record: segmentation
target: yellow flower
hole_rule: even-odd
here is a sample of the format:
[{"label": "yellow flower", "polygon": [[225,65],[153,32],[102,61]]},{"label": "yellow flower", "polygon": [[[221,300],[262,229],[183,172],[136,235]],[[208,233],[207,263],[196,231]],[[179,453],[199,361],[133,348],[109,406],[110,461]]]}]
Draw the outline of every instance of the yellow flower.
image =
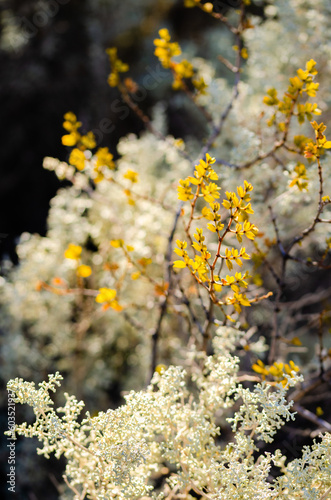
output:
[{"label": "yellow flower", "polygon": [[161,63],[164,68],[170,68],[171,64],[171,58],[181,54],[181,50],[177,42],[170,43],[171,36],[166,28],[159,30],[160,39],[155,39],[154,44],[156,47],[154,54],[158,57]]},{"label": "yellow flower", "polygon": [[115,87],[119,84],[120,80],[119,73],[123,72],[127,72],[129,70],[129,66],[125,63],[122,62],[117,56],[117,48],[113,47],[108,49],[107,48],[106,53],[108,54],[111,66],[111,72],[108,78],[108,83],[111,87]]},{"label": "yellow flower", "polygon": [[115,164],[113,160],[113,155],[108,151],[110,150],[106,147],[102,148],[99,148],[96,154],[97,159],[96,166],[97,169],[103,166],[105,166],[111,169],[115,169]]},{"label": "yellow flower", "polygon": [[219,192],[218,192],[221,188],[215,183],[211,182],[207,185],[202,185],[201,189],[204,200],[209,203],[214,203],[215,199],[220,197]]},{"label": "yellow flower", "polygon": [[65,258],[70,259],[77,260],[80,258],[82,251],[82,247],[78,245],[75,245],[70,243],[64,253]]},{"label": "yellow flower", "polygon": [[67,112],[64,116],[65,121],[71,122],[72,123],[76,123],[77,121],[77,119],[76,115],[72,112]]},{"label": "yellow flower", "polygon": [[190,184],[189,180],[185,179],[186,180],[180,179],[178,189],[177,187],[178,193],[178,199],[183,201],[187,201],[193,199],[194,197],[193,193],[192,193]]},{"label": "yellow flower", "polygon": [[265,365],[261,360],[257,360],[257,363],[252,365],[252,368],[255,372],[265,376],[269,374],[268,370],[265,366]]},{"label": "yellow flower", "polygon": [[72,133],[62,136],[62,143],[64,146],[68,146],[72,147],[72,146],[76,145],[80,138],[80,134],[76,132],[70,132]]},{"label": "yellow flower", "polygon": [[124,174],[124,178],[125,178],[129,180],[133,183],[137,183],[138,181],[138,173],[132,170],[128,169],[126,173]]},{"label": "yellow flower", "polygon": [[194,84],[195,89],[203,95],[206,95],[206,90],[208,86],[204,80],[203,76],[192,80],[193,86]]},{"label": "yellow flower", "polygon": [[64,116],[63,128],[68,132],[70,133],[68,134],[63,136],[62,139],[62,144],[66,146],[73,146],[77,144],[77,143],[80,139],[80,135],[78,131],[77,130],[82,126],[81,122],[78,122],[75,114],[71,112],[67,112]]},{"label": "yellow flower", "polygon": [[99,292],[95,300],[98,303],[111,303],[115,298],[117,293],[116,290],[104,287],[99,289]]},{"label": "yellow flower", "polygon": [[99,303],[103,304],[103,310],[108,310],[106,309],[111,308],[118,312],[120,312],[123,308],[115,299],[117,293],[116,290],[107,288],[99,288],[99,293],[96,297],[96,302]]},{"label": "yellow flower", "polygon": [[83,170],[85,167],[85,157],[84,152],[76,148],[74,148],[71,152],[69,159],[69,163],[74,166],[79,170]]},{"label": "yellow flower", "polygon": [[323,409],[319,406],[316,408],[316,415],[319,417],[323,415],[324,413]]},{"label": "yellow flower", "polygon": [[241,56],[243,59],[247,59],[248,57],[248,52],[246,48],[245,47],[241,49]]},{"label": "yellow flower", "polygon": [[73,132],[77,131],[77,129],[81,127],[82,123],[77,121],[77,118],[75,114],[71,112],[67,112],[64,116],[63,128],[69,132]]},{"label": "yellow flower", "polygon": [[166,365],[162,364],[160,364],[156,366],[155,371],[156,372],[161,375],[163,373],[164,373],[167,368]]},{"label": "yellow flower", "polygon": [[78,276],[86,278],[92,274],[92,270],[90,266],[86,265],[81,265],[77,268],[76,272]]},{"label": "yellow flower", "polygon": [[82,136],[80,140],[81,140],[81,144],[87,149],[94,149],[96,146],[96,141],[93,132],[89,131],[86,135]]},{"label": "yellow flower", "polygon": [[179,63],[175,64],[173,67],[175,74],[175,78],[173,84],[173,88],[178,90],[179,89],[184,87],[183,77],[184,78],[190,78],[192,77],[194,72],[192,64],[188,61],[184,59]]},{"label": "yellow flower", "polygon": [[116,239],[118,240],[111,240],[110,243],[114,248],[119,248],[123,247],[124,243],[125,242],[121,239]]}]

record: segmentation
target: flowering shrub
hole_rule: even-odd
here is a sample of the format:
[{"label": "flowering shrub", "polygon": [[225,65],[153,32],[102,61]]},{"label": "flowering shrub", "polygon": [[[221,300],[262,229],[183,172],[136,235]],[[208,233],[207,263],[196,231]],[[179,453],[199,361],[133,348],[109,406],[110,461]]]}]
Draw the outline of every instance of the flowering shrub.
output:
[{"label": "flowering shrub", "polygon": [[[320,442],[304,450],[304,457],[285,464],[286,457],[278,450],[273,454],[260,452],[261,442],[271,442],[278,429],[294,416],[290,409],[293,403],[286,400],[286,390],[302,379],[293,371],[286,375],[286,387],[279,383],[274,387],[266,382],[256,383],[253,389],[244,388],[238,381],[238,359],[230,354],[222,336],[234,340],[232,331],[222,326],[214,340],[215,355],[196,354],[196,360],[205,367],[196,373],[188,386],[185,371],[177,366],[155,373],[151,384],[146,391],[129,393],[125,397],[126,403],[118,409],[100,413],[92,418],[88,412],[83,420],[78,420],[85,404],[65,393],[66,403],[54,412],[50,391],[55,392],[62,378],[58,373],[49,377],[49,381],[39,384],[39,389],[32,383],[16,379],[8,383],[8,389],[15,394],[16,401],[32,405],[36,419],[34,424],[17,426],[14,432],[29,437],[35,436],[44,444],[38,452],[48,458],[52,452],[58,458],[64,453],[67,463],[64,479],[76,498],[116,498],[120,499],[151,498],[257,498],[261,499],[274,498],[326,498],[331,489],[330,433],[324,434]],[[217,441],[223,436],[217,422],[225,420],[230,423],[234,434],[233,440],[221,447]],[[280,469],[281,475],[272,483],[268,480],[272,464]],[[162,483],[161,493],[153,484],[156,480]],[[233,417],[229,417],[232,407],[237,408]]]},{"label": "flowering shrub", "polygon": [[[139,108],[139,84],[129,76],[130,68],[113,47],[107,50],[110,63],[109,85],[118,88],[123,103],[134,111],[147,128],[140,138],[130,135],[119,142],[117,162],[107,147],[98,147],[94,133],[82,131],[82,124],[71,110],[64,115],[62,144],[69,148],[67,163],[46,157],[44,166],[71,185],[60,190],[52,201],[47,237],[24,235],[19,248],[21,263],[2,288],[3,326],[12,333],[6,340],[4,374],[16,401],[33,407],[35,423],[18,425],[11,433],[38,438],[43,444],[40,454],[66,457],[65,481],[75,499],[92,498],[205,498],[212,499],[291,498],[328,499],[331,491],[330,426],[322,406],[311,407],[310,393],[318,388],[316,402],[323,401],[323,390],[331,375],[331,351],[326,329],[329,319],[329,291],[326,285],[315,291],[307,289],[304,276],[313,271],[327,274],[329,267],[330,181],[326,168],[330,143],[325,122],[316,123],[330,98],[323,86],[328,73],[318,75],[319,65],[298,42],[304,60],[292,70],[291,45],[282,48],[289,66],[283,71],[277,55],[267,53],[275,72],[268,87],[261,89],[259,49],[271,47],[281,32],[288,33],[290,14],[300,30],[314,8],[312,2],[278,0],[267,8],[264,24],[248,14],[249,0],[238,2],[239,9],[225,17],[210,4],[186,0],[185,7],[197,7],[222,23],[222,39],[228,42],[218,60],[233,75],[227,79],[216,76],[213,62],[182,55],[182,48],[163,27],[154,41],[156,57],[173,78],[172,89],[208,132],[202,146],[196,138],[176,139],[166,133],[166,106],[156,106],[152,120]],[[320,439],[302,450],[302,457],[289,461],[281,449],[266,449],[286,422],[294,418],[291,408],[318,428],[308,434]],[[91,409],[109,407],[108,392],[117,385],[127,392],[123,406],[80,419],[84,398]],[[66,404],[55,412],[50,394],[64,379]],[[47,383],[24,382],[28,377],[37,380],[52,372]],[[321,1],[323,15],[325,21],[329,7]],[[322,46],[321,62],[329,49]]]}]

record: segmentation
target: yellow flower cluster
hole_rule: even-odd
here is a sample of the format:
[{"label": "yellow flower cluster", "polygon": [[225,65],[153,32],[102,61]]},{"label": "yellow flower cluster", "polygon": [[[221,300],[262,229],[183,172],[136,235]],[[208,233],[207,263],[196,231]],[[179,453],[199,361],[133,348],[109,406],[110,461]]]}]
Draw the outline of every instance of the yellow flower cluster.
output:
[{"label": "yellow flower cluster", "polygon": [[288,381],[285,375],[293,376],[301,370],[299,368],[291,359],[288,364],[281,362],[275,362],[270,366],[265,365],[261,360],[256,361],[258,362],[252,365],[252,369],[257,373],[261,375],[264,381],[267,377],[271,377],[278,383],[280,382],[286,388]]},{"label": "yellow flower cluster", "polygon": [[130,252],[134,251],[134,247],[131,245],[125,245],[123,239],[117,239],[115,240],[111,240],[110,243],[113,248],[123,248]]},{"label": "yellow flower cluster", "polygon": [[123,177],[128,180],[132,183],[137,183],[138,181],[138,175],[139,175],[136,171],[129,169],[128,169],[124,175]]},{"label": "yellow flower cluster", "polygon": [[[244,59],[248,59],[248,53],[247,48],[243,47],[240,51],[240,56]],[[238,52],[239,50],[239,49],[238,45],[235,45],[232,47],[234,51]]]},{"label": "yellow flower cluster", "polygon": [[77,265],[76,272],[77,276],[85,278],[90,276],[92,274],[92,270],[90,266],[82,264],[80,264],[80,260],[82,252],[82,248],[81,246],[70,243],[64,253],[65,258],[77,261]]},{"label": "yellow flower cluster", "polygon": [[75,245],[70,243],[64,253],[65,258],[75,260],[81,259],[80,258],[82,251],[82,247],[78,245]]},{"label": "yellow flower cluster", "polygon": [[71,152],[69,159],[69,163],[74,166],[79,170],[83,170],[85,167],[85,156],[84,151],[88,149],[92,149],[96,147],[96,142],[94,134],[91,132],[89,132],[85,135],[83,135],[77,130],[81,127],[82,123],[78,121],[76,115],[71,112],[67,112],[64,116],[63,128],[69,133],[63,136],[62,137],[62,144],[71,147],[76,146]]},{"label": "yellow flower cluster", "polygon": [[[208,204],[201,209],[202,217],[207,221],[207,227],[209,231],[216,234],[218,238],[218,248],[216,254],[213,258],[206,244],[206,239],[201,228],[197,228],[193,236],[194,240],[191,245],[194,251],[194,258],[189,257],[186,241],[177,240],[177,247],[174,251],[182,260],[174,260],[173,267],[179,269],[188,268],[195,279],[207,289],[214,302],[220,305],[232,305],[237,312],[241,312],[241,306],[250,306],[249,300],[240,292],[240,288],[247,288],[248,284],[245,280],[250,277],[248,272],[242,273],[236,272],[234,276],[227,276],[221,279],[214,271],[218,259],[222,259],[226,264],[228,269],[232,271],[234,263],[242,267],[242,260],[251,259],[244,247],[238,248],[225,248],[225,254],[221,255],[221,248],[225,235],[232,233],[236,235],[237,240],[241,243],[243,236],[253,241],[258,232],[258,228],[248,220],[250,214],[254,214],[250,201],[250,193],[254,187],[245,180],[243,186],[237,186],[237,192],[226,192],[226,198],[222,201],[222,206],[229,211],[229,219],[226,226],[221,220],[221,204],[215,200],[220,197],[220,188],[214,181],[218,181],[218,176],[212,167],[216,160],[206,153],[206,159],[199,162],[195,167],[194,175],[180,181],[178,188],[178,197],[183,201],[191,201],[191,221],[198,197],[203,199]],[[231,297],[226,297],[224,303],[215,297],[215,292],[221,292],[224,287],[229,287],[235,294]],[[191,191],[195,185],[195,192]]]},{"label": "yellow flower cluster", "polygon": [[218,176],[211,166],[216,160],[207,153],[206,156],[206,161],[201,159],[198,166],[197,164],[195,167],[194,177],[191,176],[184,180],[179,180],[178,194],[178,198],[183,201],[187,201],[194,198],[192,191],[191,185],[196,185],[197,189],[196,196],[200,196],[204,198],[206,202],[213,203],[220,196],[219,193],[220,187],[210,181],[218,180]]},{"label": "yellow flower cluster", "polygon": [[[315,67],[317,63],[312,59],[306,63],[306,70],[298,69],[295,77],[289,79],[290,84],[282,99],[283,100],[278,99],[277,91],[274,87],[267,91],[267,96],[264,97],[263,102],[269,106],[275,107],[276,109],[273,115],[268,121],[268,125],[270,126],[275,122],[277,110],[288,118],[293,114],[295,114],[300,124],[304,122],[306,118],[311,121],[312,117],[312,114],[320,116],[321,112],[316,103],[312,103],[306,102],[305,104],[297,103],[298,97],[305,93],[308,97],[315,97],[319,87],[319,83],[314,83],[314,78],[318,73]],[[285,122],[278,123],[278,127],[281,131],[285,131],[288,124]]]},{"label": "yellow flower cluster", "polygon": [[113,160],[113,155],[109,151],[108,147],[99,148],[95,155],[96,157],[96,162],[94,168],[94,172],[95,176],[93,180],[97,183],[101,181],[105,178],[104,173],[105,166],[107,169],[114,170],[116,166]]},{"label": "yellow flower cluster", "polygon": [[306,168],[304,164],[300,162],[298,162],[295,167],[293,173],[294,175],[292,180],[289,184],[289,187],[297,186],[300,191],[302,191],[307,190],[308,186],[308,181],[307,183],[308,178]]},{"label": "yellow flower cluster", "polygon": [[[191,79],[194,75],[194,69],[191,63],[185,59],[180,62],[176,62],[172,60],[172,58],[181,54],[181,48],[177,42],[171,42],[171,38],[169,32],[166,28],[159,30],[159,38],[154,40],[154,45],[156,46],[154,54],[158,57],[163,67],[171,70],[173,74],[174,80],[172,85],[175,90],[186,89],[185,79]],[[192,80],[192,83],[198,92],[204,93],[207,86],[203,78],[201,77]],[[199,2],[193,2],[196,4]]]},{"label": "yellow flower cluster", "polygon": [[328,141],[323,133],[327,128],[323,122],[319,124],[315,121],[310,123],[315,131],[315,142],[310,140],[306,145],[304,153],[305,157],[311,160],[315,160],[323,154],[325,149],[331,149],[331,141]]},{"label": "yellow flower cluster", "polygon": [[80,140],[81,136],[78,130],[81,127],[82,123],[77,121],[77,118],[75,114],[71,112],[67,112],[64,116],[63,128],[70,134],[62,136],[62,144],[66,146],[72,146],[76,145],[79,140]]},{"label": "yellow flower cluster", "polygon": [[[94,149],[97,146],[94,134],[90,131],[83,135],[78,131],[82,124],[81,122],[77,121],[76,114],[69,112],[64,115],[63,127],[69,134],[62,136],[62,144],[71,147],[75,146],[70,153],[69,160],[70,165],[75,166],[80,171],[84,170],[86,160],[85,151]],[[93,180],[97,183],[101,181],[105,178],[104,171],[105,167],[113,171],[116,167],[112,155],[107,147],[101,147],[96,151],[95,156],[96,160],[94,165],[93,174],[94,175]]]},{"label": "yellow flower cluster", "polygon": [[123,310],[123,307],[117,302],[116,297],[117,293],[116,290],[104,287],[103,287],[99,289],[99,292],[95,299],[97,303],[103,304],[103,310],[108,310],[106,309],[111,308],[119,312]]},{"label": "yellow flower cluster", "polygon": [[110,62],[111,68],[111,72],[108,77],[108,84],[112,87],[116,87],[120,82],[120,78],[119,74],[122,73],[126,72],[130,69],[129,68],[128,64],[125,63],[120,60],[117,55],[117,47],[107,48],[106,53],[108,54]]},{"label": "yellow flower cluster", "polygon": [[187,79],[192,77],[194,73],[193,67],[191,63],[185,59],[178,63],[174,63],[173,67],[174,79],[172,86],[175,90],[178,90],[184,88],[185,84],[184,83],[184,79]]},{"label": "yellow flower cluster", "polygon": [[171,60],[172,58],[181,54],[181,50],[179,44],[176,42],[170,42],[171,38],[169,31],[165,28],[159,30],[159,34],[160,38],[154,40],[154,44],[156,47],[154,53],[158,58],[164,68],[171,68],[172,62]]}]

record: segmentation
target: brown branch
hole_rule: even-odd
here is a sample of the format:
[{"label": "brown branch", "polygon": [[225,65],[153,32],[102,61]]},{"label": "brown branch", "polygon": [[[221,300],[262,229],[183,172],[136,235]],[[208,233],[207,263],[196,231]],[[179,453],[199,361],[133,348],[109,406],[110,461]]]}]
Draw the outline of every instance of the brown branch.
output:
[{"label": "brown branch", "polygon": [[210,301],[209,306],[208,313],[204,329],[203,335],[202,350],[207,353],[208,343],[211,337],[210,334],[210,329],[213,324],[214,324],[213,314],[214,302],[210,296]]},{"label": "brown branch", "polygon": [[304,408],[298,404],[293,404],[293,408],[299,415],[308,420],[312,422],[317,426],[327,431],[327,432],[331,432],[331,424],[322,419],[310,411],[305,408]]},{"label": "brown branch", "polygon": [[223,55],[217,55],[218,59],[229,69],[234,73],[238,73],[239,69],[234,65],[227,59],[222,56]]}]

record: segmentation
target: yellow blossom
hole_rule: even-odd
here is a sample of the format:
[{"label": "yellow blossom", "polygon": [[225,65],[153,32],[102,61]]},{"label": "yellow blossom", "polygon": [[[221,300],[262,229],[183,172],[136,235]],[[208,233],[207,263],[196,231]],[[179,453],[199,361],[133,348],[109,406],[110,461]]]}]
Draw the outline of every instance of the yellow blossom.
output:
[{"label": "yellow blossom", "polygon": [[69,163],[74,166],[80,171],[84,169],[85,167],[85,157],[84,152],[76,148],[74,148],[71,152],[69,159]]},{"label": "yellow blossom", "polygon": [[118,312],[120,312],[123,308],[115,299],[115,298],[117,294],[116,290],[108,288],[99,288],[99,293],[96,297],[96,302],[99,303],[103,304],[103,310],[108,310],[106,309],[111,308]]},{"label": "yellow blossom", "polygon": [[115,248],[119,248],[123,247],[124,243],[125,242],[121,239],[116,239],[118,240],[111,240],[110,242],[111,246],[113,246]]},{"label": "yellow blossom", "polygon": [[178,189],[177,187],[178,195],[178,199],[183,201],[187,201],[193,199],[194,196],[192,192],[189,180],[185,179],[186,180],[180,179]]},{"label": "yellow blossom", "polygon": [[108,54],[110,62],[111,68],[111,72],[108,78],[108,83],[111,87],[115,87],[119,84],[120,80],[119,73],[126,72],[129,70],[129,66],[125,63],[122,62],[117,56],[117,48],[113,47],[108,49],[107,48],[106,53]]},{"label": "yellow blossom", "polygon": [[77,130],[82,126],[81,122],[78,122],[75,114],[71,112],[67,112],[64,116],[63,128],[68,132],[69,132],[69,134],[62,136],[62,144],[66,146],[73,146],[77,144],[77,143],[80,139],[80,134]]},{"label": "yellow blossom", "polygon": [[126,179],[130,180],[133,183],[137,183],[138,181],[138,176],[139,174],[133,170],[129,169],[128,169],[126,173],[125,173],[123,177]]},{"label": "yellow blossom", "polygon": [[92,274],[92,270],[90,266],[81,264],[83,265],[78,266],[77,270],[76,271],[77,275],[84,278],[88,277]]},{"label": "yellow blossom", "polygon": [[162,364],[160,364],[156,366],[155,371],[156,372],[161,375],[167,368],[166,365]]},{"label": "yellow blossom", "polygon": [[114,300],[117,294],[116,290],[104,287],[99,289],[99,292],[95,299],[97,303],[109,303]]},{"label": "yellow blossom", "polygon": [[75,145],[76,145],[80,138],[80,134],[76,132],[72,132],[72,133],[62,136],[62,143],[64,146],[68,146],[71,147]]},{"label": "yellow blossom", "polygon": [[113,155],[108,151],[110,150],[106,147],[102,148],[99,148],[97,152],[96,153],[97,162],[96,163],[96,167],[97,169],[103,166],[105,166],[112,170],[115,169],[115,164],[113,160]]},{"label": "yellow blossom", "polygon": [[155,39],[154,44],[156,47],[154,53],[159,59],[161,63],[164,68],[170,68],[171,64],[171,58],[181,54],[181,50],[177,42],[170,43],[171,38],[168,30],[164,28],[159,31],[160,39]]},{"label": "yellow blossom", "polygon": [[88,133],[80,138],[81,144],[84,148],[89,149],[94,149],[96,146],[96,141],[93,132],[89,131]]}]

